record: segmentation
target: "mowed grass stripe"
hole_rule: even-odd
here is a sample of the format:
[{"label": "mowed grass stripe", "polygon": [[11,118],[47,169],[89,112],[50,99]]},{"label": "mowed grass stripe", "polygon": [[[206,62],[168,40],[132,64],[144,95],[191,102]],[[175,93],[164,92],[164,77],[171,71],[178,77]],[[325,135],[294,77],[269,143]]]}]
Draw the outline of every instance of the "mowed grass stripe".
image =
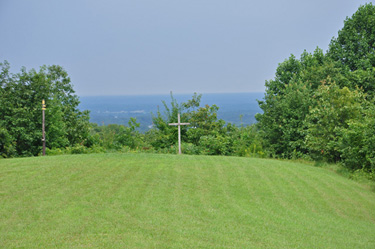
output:
[{"label": "mowed grass stripe", "polygon": [[[323,177],[316,174],[310,174],[310,177],[306,178],[295,175],[302,181],[306,181],[308,185],[314,188],[318,191],[318,195],[321,196],[337,215],[355,218],[356,219],[370,220],[375,223],[375,210],[368,208],[374,205],[375,200],[372,198],[367,198],[362,194],[367,192],[365,187],[353,181],[348,181],[345,178],[339,177],[332,172],[328,172]],[[318,168],[310,167],[311,171],[319,170]],[[295,174],[295,171],[291,171],[289,167],[289,172]],[[337,203],[345,203],[345,205],[337,205]],[[301,168],[302,171],[310,168]],[[316,201],[318,198],[314,198]]]},{"label": "mowed grass stripe", "polygon": [[375,248],[375,219],[375,194],[363,186],[326,170],[296,163],[272,160],[226,157],[188,156],[141,154],[96,154],[84,155],[2,160],[0,162],[0,244],[5,248],[23,247],[28,248],[54,247],[63,248],[212,248],[296,248]]},{"label": "mowed grass stripe", "polygon": [[[313,179],[311,172],[305,171],[301,168],[300,170],[304,171],[303,175],[299,170],[297,170],[293,167],[285,167],[281,173],[284,178],[288,177],[289,181],[292,186],[293,190],[292,192],[297,194],[296,196],[301,199],[302,203],[298,203],[299,205],[293,206],[297,208],[302,208],[312,212],[316,214],[328,212],[332,214],[335,213],[334,205],[331,204],[337,202],[329,198],[328,199],[324,198],[324,197],[329,190],[326,185],[326,178],[321,182],[321,177],[318,179]],[[286,182],[283,184],[286,185]]]}]

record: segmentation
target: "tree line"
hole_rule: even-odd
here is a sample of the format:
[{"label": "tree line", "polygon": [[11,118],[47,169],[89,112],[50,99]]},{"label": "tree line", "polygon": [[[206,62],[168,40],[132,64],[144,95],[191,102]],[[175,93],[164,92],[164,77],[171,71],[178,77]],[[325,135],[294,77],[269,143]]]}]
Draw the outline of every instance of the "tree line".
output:
[{"label": "tree line", "polygon": [[42,66],[39,71],[22,68],[20,73],[11,74],[9,65],[6,61],[1,63],[0,82],[0,155],[4,157],[25,156],[35,156],[41,154],[41,100],[45,99],[47,104],[46,121],[47,154],[100,152],[109,150],[175,153],[177,149],[177,128],[167,124],[177,122],[177,113],[181,113],[181,121],[192,123],[187,127],[182,127],[183,153],[190,154],[250,156],[282,158],[300,158],[341,163],[351,170],[361,169],[369,171],[375,171],[375,7],[370,3],[360,7],[352,16],[344,21],[344,26],[331,41],[327,53],[318,47],[312,54],[306,51],[298,58],[292,55],[277,66],[274,79],[266,81],[266,90],[264,99],[258,101],[263,113],[256,115],[257,123],[250,126],[236,126],[217,118],[218,106],[201,105],[201,95],[195,94],[186,102],[178,103],[171,93],[171,103],[163,103],[163,108],[152,116],[154,127],[143,134],[138,131],[139,123],[134,119],[130,120],[128,126],[116,125],[101,126],[89,123],[89,113],[78,109],[79,99],[75,94],[67,73],[61,66]]},{"label": "tree line", "polygon": [[375,119],[374,115],[375,77],[375,7],[370,3],[360,7],[352,16],[344,21],[344,27],[338,32],[338,36],[330,41],[328,52],[324,53],[319,47],[313,53],[303,52],[299,59],[292,55],[278,66],[274,79],[266,81],[266,92],[264,100],[258,102],[264,113],[256,116],[258,123],[259,133],[263,140],[264,146],[271,156],[281,158],[304,157],[332,162],[340,162],[351,169],[375,170]]}]

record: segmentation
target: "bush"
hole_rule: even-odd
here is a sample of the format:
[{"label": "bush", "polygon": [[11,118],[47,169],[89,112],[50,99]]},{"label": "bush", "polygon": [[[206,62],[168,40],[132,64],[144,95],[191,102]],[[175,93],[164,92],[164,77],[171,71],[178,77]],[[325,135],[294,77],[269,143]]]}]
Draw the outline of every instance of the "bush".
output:
[{"label": "bush", "polygon": [[56,155],[60,155],[67,154],[66,149],[56,148],[52,149],[48,148],[46,148],[46,155],[51,156]]},{"label": "bush", "polygon": [[375,122],[375,118],[374,114],[375,108],[373,104],[367,111],[366,109],[365,115],[360,119],[348,121],[348,127],[340,130],[339,135],[341,158],[344,166],[352,170],[357,170],[362,169],[368,171],[375,171],[375,128],[374,126]]},{"label": "bush", "polygon": [[51,148],[46,148],[46,155],[50,156],[55,155],[74,154],[82,154],[101,153],[105,153],[106,151],[106,149],[98,145],[93,145],[92,147],[88,148],[82,145],[78,144],[72,147],[60,148],[55,148],[49,149]]},{"label": "bush", "polygon": [[85,146],[78,144],[72,147],[70,147],[70,153],[73,154],[87,154],[88,152],[88,151]]},{"label": "bush", "polygon": [[199,147],[195,145],[192,143],[182,143],[181,146],[182,153],[190,155],[198,155],[199,153]]},{"label": "bush", "polygon": [[363,169],[359,169],[357,170],[356,170],[352,173],[351,178],[355,180],[360,182],[363,181],[372,180],[370,181],[375,181],[375,171],[368,171]]},{"label": "bush", "polygon": [[200,152],[201,154],[206,155],[229,155],[231,154],[230,145],[230,141],[229,137],[225,136],[217,135],[218,136],[216,136],[210,135],[201,137],[199,144]]},{"label": "bush", "polygon": [[245,154],[242,156],[251,157],[264,158],[266,155],[261,145],[253,144],[252,144],[247,148],[244,150]]},{"label": "bush", "polygon": [[0,157],[5,157],[3,158],[10,157],[16,155],[15,142],[13,142],[13,139],[6,129],[0,126]]}]

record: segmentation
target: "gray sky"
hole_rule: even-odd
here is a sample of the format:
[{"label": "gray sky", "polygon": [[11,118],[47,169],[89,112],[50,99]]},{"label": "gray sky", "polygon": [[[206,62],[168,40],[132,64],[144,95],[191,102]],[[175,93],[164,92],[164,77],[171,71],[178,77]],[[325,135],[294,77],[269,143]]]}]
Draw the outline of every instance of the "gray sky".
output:
[{"label": "gray sky", "polygon": [[92,0],[0,0],[0,61],[8,60],[14,72],[18,72],[21,66],[38,69],[42,65],[58,64],[64,67],[70,76],[77,94],[83,96],[98,95],[167,94],[171,91],[175,93],[189,93],[260,92],[265,90],[264,81],[273,78],[277,65],[294,53],[298,58],[304,49],[311,53],[318,46],[326,51],[331,38],[342,28],[344,19],[354,13],[359,6],[372,1],[350,0],[267,0],[263,1],[235,0],[111,0],[104,1]]}]

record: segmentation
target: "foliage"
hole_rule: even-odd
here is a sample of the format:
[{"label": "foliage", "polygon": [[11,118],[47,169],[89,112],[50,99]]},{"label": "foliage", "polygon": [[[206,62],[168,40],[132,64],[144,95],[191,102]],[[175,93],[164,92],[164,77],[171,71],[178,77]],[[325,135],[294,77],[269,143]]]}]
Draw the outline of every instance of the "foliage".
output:
[{"label": "foliage", "polygon": [[[155,148],[166,148],[170,147],[176,143],[177,133],[177,126],[170,126],[169,123],[176,123],[178,122],[177,118],[179,113],[181,114],[181,122],[187,122],[186,117],[183,113],[183,111],[191,107],[195,107],[196,103],[191,102],[191,106],[186,103],[179,104],[171,92],[171,102],[169,106],[165,101],[162,101],[164,109],[163,114],[158,108],[157,114],[152,117],[154,129],[146,133],[146,136],[151,135],[154,139],[149,143]],[[181,126],[181,137],[184,138],[186,133],[187,127],[185,126]],[[195,94],[195,101],[197,101],[198,105],[201,97]]]},{"label": "foliage", "polygon": [[227,124],[222,120],[217,119],[217,112],[219,109],[219,107],[215,105],[210,106],[206,104],[204,107],[200,107],[198,110],[190,112],[185,114],[188,118],[191,125],[187,132],[187,141],[199,147],[202,154],[217,155],[227,155],[231,153],[230,145],[232,143],[229,138],[228,134],[231,130],[231,124]]},{"label": "foliage", "polygon": [[[372,100],[365,103],[361,110],[362,115],[358,118],[354,119],[348,121],[347,126],[338,130],[341,158],[344,165],[350,169],[355,170],[363,170],[368,172],[374,174],[375,170],[375,101]],[[375,178],[371,179],[375,180]]]},{"label": "foliage", "polygon": [[375,140],[372,134],[374,121],[372,112],[374,104],[373,98],[375,94],[375,36],[375,8],[371,3],[360,7],[352,17],[345,20],[343,29],[339,31],[338,37],[332,39],[327,55],[320,49],[316,49],[312,54],[304,52],[299,59],[292,55],[277,67],[274,80],[266,81],[266,92],[264,100],[258,102],[264,114],[257,114],[259,134],[262,138],[264,147],[271,156],[283,158],[312,157],[317,160],[324,160],[341,163],[352,170],[363,169],[371,171],[374,166],[374,152]]},{"label": "foliage", "polygon": [[9,133],[6,128],[2,127],[0,127],[0,157],[13,157],[11,156],[15,155],[15,144],[14,140]]},{"label": "foliage", "polygon": [[[371,3],[369,3],[359,7],[357,11],[353,14],[351,18],[347,17],[344,22],[344,26],[338,33],[337,38],[333,38],[329,46],[328,56],[332,58],[334,61],[338,61],[342,66],[347,68],[352,71],[358,70],[359,69],[372,71],[375,64],[375,6]],[[374,86],[372,86],[372,90],[374,90]]]},{"label": "foliage", "polygon": [[259,134],[258,127],[257,125],[247,126],[238,128],[233,132],[231,138],[233,142],[233,154],[238,156],[255,157],[264,157],[265,155],[263,149],[262,140]]},{"label": "foliage", "polygon": [[318,88],[314,96],[315,101],[314,106],[310,110],[309,114],[306,118],[305,122],[308,129],[307,131],[306,142],[311,154],[328,160],[329,161],[338,162],[341,158],[341,147],[339,141],[344,129],[348,129],[348,123],[352,120],[356,120],[361,119],[362,112],[365,101],[364,94],[360,90],[350,91],[347,87],[339,88],[334,82],[329,84],[324,84]]},{"label": "foliage", "polygon": [[140,124],[136,122],[136,118],[131,118],[129,122],[128,123],[129,127],[121,126],[119,133],[116,136],[115,141],[116,139],[116,143],[120,144],[122,146],[126,146],[132,149],[134,149],[138,147],[142,144],[142,140],[140,134],[136,129],[140,127]]},{"label": "foliage", "polygon": [[303,120],[308,112],[308,109],[311,104],[310,91],[310,86],[296,83],[291,83],[285,87],[284,95],[270,96],[268,104],[272,103],[272,107],[267,106],[263,106],[265,112],[256,116],[259,122],[258,127],[259,125],[261,131],[260,134],[264,140],[265,145],[274,157],[275,156],[279,155],[282,157],[290,158],[292,153],[296,150],[302,152],[306,151],[304,144],[305,128],[303,124]]},{"label": "foliage", "polygon": [[135,118],[131,118],[127,126],[112,124],[105,126],[99,126],[96,124],[92,124],[92,129],[90,137],[93,145],[97,144],[101,147],[107,150],[120,150],[124,147],[127,147],[133,150],[143,146],[144,145],[143,140],[143,135],[139,133],[138,129],[140,125]]},{"label": "foliage", "polygon": [[108,151],[105,148],[98,145],[95,145],[91,147],[87,147],[83,145],[77,144],[75,146],[63,148],[56,148],[52,149],[46,148],[46,155],[52,156],[57,155],[76,154],[87,154],[100,153],[104,153]]},{"label": "foliage", "polygon": [[[164,111],[164,115],[158,110],[157,115],[153,117],[154,129],[146,133],[146,136],[152,136],[153,140],[150,142],[153,147],[157,149],[169,148],[175,145],[177,141],[177,135],[178,128],[175,126],[170,126],[169,123],[177,123],[177,117],[179,113],[181,117],[181,122],[189,122],[191,126],[181,126],[181,138],[183,142],[194,145],[196,147],[200,147],[199,152],[201,154],[203,146],[207,154],[218,154],[227,153],[227,149],[212,149],[209,153],[209,149],[205,147],[210,142],[215,144],[219,142],[221,138],[218,134],[225,134],[224,121],[217,119],[217,112],[219,108],[215,105],[202,107],[199,108],[201,96],[195,93],[192,97],[192,99],[182,103],[178,103],[171,92],[171,102],[168,106],[165,101],[163,101]],[[190,153],[197,150],[193,149]],[[212,143],[211,146],[215,146]]]},{"label": "foliage", "polygon": [[[276,75],[274,80],[266,81],[266,92],[264,100],[258,101],[263,113],[256,115],[259,131],[261,136],[264,141],[264,145],[271,155],[275,157],[290,158],[294,153],[304,154],[308,151],[304,143],[305,137],[305,131],[304,120],[309,111],[309,108],[312,104],[312,96],[314,91],[319,85],[321,81],[328,77],[329,74],[336,71],[334,67],[330,62],[325,60],[321,49],[316,49],[312,55],[304,51],[299,60],[292,55],[289,59],[280,64],[276,71]],[[314,70],[315,74],[310,73]]]},{"label": "foliage", "polygon": [[338,33],[338,37],[332,39],[326,56],[336,62],[338,66],[342,68],[341,71],[345,79],[347,81],[343,84],[335,80],[340,86],[346,86],[352,89],[361,88],[370,95],[375,96],[375,49],[375,7],[371,2],[362,6],[353,14],[351,18],[347,18],[344,22],[344,26]]},{"label": "foliage", "polygon": [[72,146],[79,143],[83,144],[88,135],[89,129],[89,117],[87,111],[82,112],[78,110],[79,100],[74,91],[67,73],[62,67],[54,65],[52,66],[42,66],[38,72],[32,68],[29,72],[23,67],[20,73],[13,74],[9,72],[10,68],[9,62],[0,63],[1,68],[0,81],[0,112],[2,119],[0,122],[0,127],[3,127],[3,136],[7,135],[7,145],[2,145],[0,153],[4,156],[28,156],[37,155],[41,152],[42,140],[42,118],[41,103],[44,98],[47,106],[46,114],[46,141],[48,148],[59,148],[68,146]]},{"label": "foliage", "polygon": [[[164,108],[164,115],[161,114],[160,109],[154,119],[154,128],[145,133],[145,143],[150,145],[156,150],[167,153],[174,153],[178,150],[177,145],[177,127],[168,125],[168,123],[177,123],[177,114],[181,113],[181,122],[189,122],[190,126],[181,126],[182,152],[188,154],[223,155],[258,156],[263,154],[262,147],[258,139],[256,142],[253,135],[247,135],[248,129],[243,127],[239,128],[216,117],[219,107],[215,105],[210,105],[200,106],[201,95],[195,93],[191,99],[183,103],[178,103],[171,93],[171,102],[170,106],[163,102]],[[255,153],[250,153],[249,147],[255,145]]]}]

